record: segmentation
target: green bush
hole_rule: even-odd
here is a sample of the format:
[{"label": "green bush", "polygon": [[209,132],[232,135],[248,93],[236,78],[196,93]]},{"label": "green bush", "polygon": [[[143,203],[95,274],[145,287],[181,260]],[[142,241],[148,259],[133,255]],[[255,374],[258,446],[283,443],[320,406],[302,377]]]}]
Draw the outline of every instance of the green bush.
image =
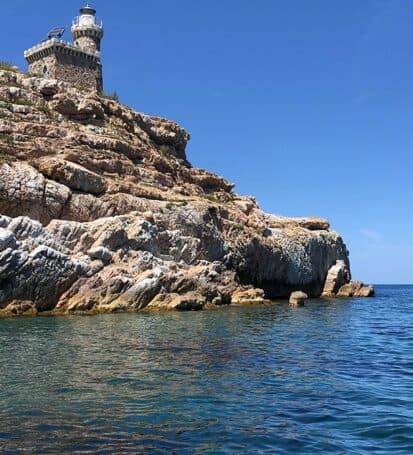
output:
[{"label": "green bush", "polygon": [[234,225],[235,228],[241,231],[243,231],[245,228],[246,227],[242,224],[238,223]]}]

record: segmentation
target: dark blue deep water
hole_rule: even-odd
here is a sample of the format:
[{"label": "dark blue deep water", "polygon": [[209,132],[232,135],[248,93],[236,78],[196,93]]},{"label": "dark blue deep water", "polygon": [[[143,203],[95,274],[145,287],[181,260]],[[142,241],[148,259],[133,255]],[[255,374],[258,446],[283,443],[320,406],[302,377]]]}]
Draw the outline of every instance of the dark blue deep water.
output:
[{"label": "dark blue deep water", "polygon": [[0,453],[110,453],[221,454],[413,454],[413,287],[381,286],[377,298],[328,301],[310,301],[305,308],[289,308],[286,304],[258,307],[233,307],[196,313],[173,313],[8,319],[0,320]]}]

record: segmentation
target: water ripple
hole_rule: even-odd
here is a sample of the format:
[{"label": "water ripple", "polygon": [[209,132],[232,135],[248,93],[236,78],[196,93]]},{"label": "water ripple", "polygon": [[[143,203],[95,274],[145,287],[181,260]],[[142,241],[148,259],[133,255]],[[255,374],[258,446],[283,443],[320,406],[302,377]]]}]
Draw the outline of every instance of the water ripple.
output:
[{"label": "water ripple", "polygon": [[196,313],[106,315],[94,317],[8,319],[0,321],[1,388],[0,393],[0,451],[7,453],[84,453],[275,454],[413,454],[413,287],[378,287],[378,298],[340,301],[313,301],[303,308],[293,309],[284,304],[261,307],[241,307]]}]

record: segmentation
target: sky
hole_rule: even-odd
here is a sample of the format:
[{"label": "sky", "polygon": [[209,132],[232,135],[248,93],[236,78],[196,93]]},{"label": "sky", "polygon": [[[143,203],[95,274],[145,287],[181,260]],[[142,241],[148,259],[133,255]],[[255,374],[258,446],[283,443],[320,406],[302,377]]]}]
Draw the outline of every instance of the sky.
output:
[{"label": "sky", "polygon": [[[265,211],[287,216],[319,216],[329,219],[333,228],[342,235],[350,251],[353,278],[370,283],[413,283],[413,26],[413,2],[409,0],[140,0],[97,0],[92,3],[104,23],[105,35],[102,45],[105,91],[118,93],[122,102],[137,110],[175,120],[192,134],[187,151],[191,164],[219,173],[235,184],[237,193],[255,196]],[[27,69],[22,52],[39,42],[53,26],[69,25],[82,4],[80,0],[14,0],[2,4],[2,25],[0,29],[0,58]]]}]

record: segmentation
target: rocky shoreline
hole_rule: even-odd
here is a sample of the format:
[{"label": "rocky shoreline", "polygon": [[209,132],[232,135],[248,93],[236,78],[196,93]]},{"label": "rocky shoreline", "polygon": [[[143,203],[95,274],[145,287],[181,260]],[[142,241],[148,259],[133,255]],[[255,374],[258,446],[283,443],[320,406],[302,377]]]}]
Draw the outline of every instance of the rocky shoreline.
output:
[{"label": "rocky shoreline", "polygon": [[84,91],[60,81],[43,79],[14,70],[0,72],[0,315],[99,313],[149,309],[195,310],[229,304],[262,303],[269,299],[289,297],[292,292],[301,291],[312,297],[371,296],[375,289],[351,280],[349,254],[341,235],[330,229],[328,221],[318,218],[288,218],[264,213],[254,198],[237,195],[228,181],[205,170],[193,168],[187,159],[185,149],[190,136],[183,128],[171,121],[138,113],[108,97]]}]

